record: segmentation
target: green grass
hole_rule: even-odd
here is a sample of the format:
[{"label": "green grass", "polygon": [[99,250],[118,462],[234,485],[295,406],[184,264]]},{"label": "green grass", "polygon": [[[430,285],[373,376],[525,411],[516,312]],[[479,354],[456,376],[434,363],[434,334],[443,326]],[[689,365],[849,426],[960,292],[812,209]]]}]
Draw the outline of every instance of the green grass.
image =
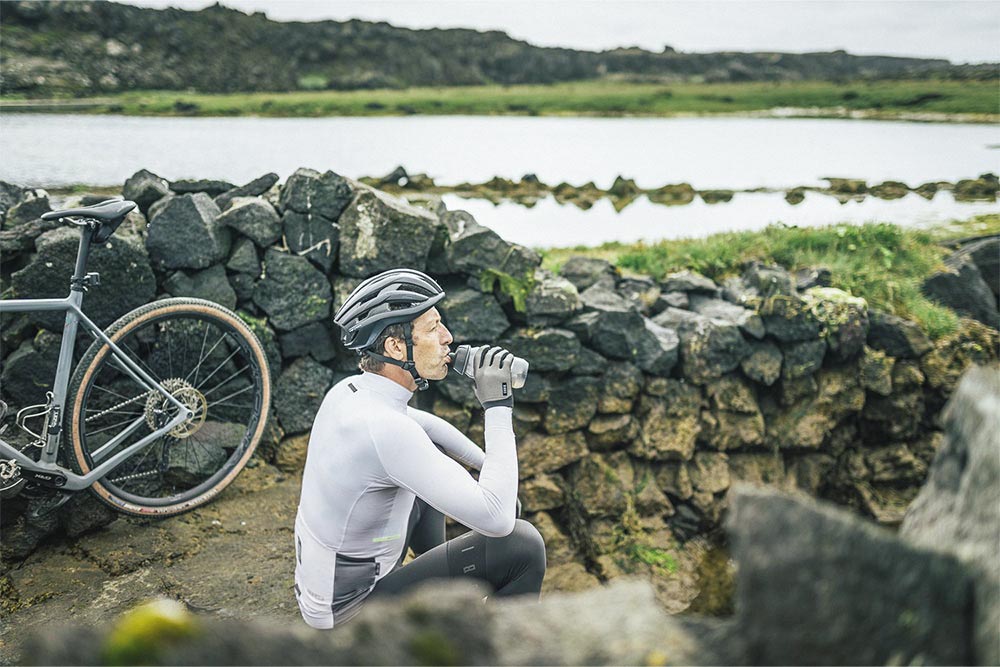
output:
[{"label": "green grass", "polygon": [[842,224],[815,228],[803,228],[774,225],[760,231],[721,233],[704,238],[631,244],[609,243],[596,248],[567,248],[542,250],[545,267],[556,272],[570,256],[581,255],[603,258],[628,271],[660,278],[671,272],[690,268],[716,280],[739,273],[742,263],[753,260],[777,263],[792,270],[823,265],[832,271],[833,286],[865,299],[871,307],[891,312],[919,323],[932,338],[936,339],[955,331],[959,321],[954,312],[927,299],[919,290],[923,280],[940,267],[943,259],[951,251],[940,244],[951,239],[1000,232],[1000,214],[990,214],[929,229],[905,228],[887,223],[872,223],[860,226]]},{"label": "green grass", "polygon": [[[817,81],[722,84],[679,83],[635,83],[610,80],[600,80],[546,85],[446,87],[391,90],[337,91],[306,90],[298,92],[211,94],[171,91],[138,91],[92,98],[89,113],[122,113],[131,115],[262,116],[362,116],[431,114],[518,115],[594,115],[601,116],[640,115],[664,116],[690,114],[761,111],[779,107],[817,107],[835,113],[838,108],[869,111],[874,117],[893,117],[902,112],[980,114],[987,120],[1000,114],[996,83],[972,81],[893,81],[838,83]],[[320,80],[308,80],[305,87],[320,86]],[[88,103],[87,97],[74,101]]]}]

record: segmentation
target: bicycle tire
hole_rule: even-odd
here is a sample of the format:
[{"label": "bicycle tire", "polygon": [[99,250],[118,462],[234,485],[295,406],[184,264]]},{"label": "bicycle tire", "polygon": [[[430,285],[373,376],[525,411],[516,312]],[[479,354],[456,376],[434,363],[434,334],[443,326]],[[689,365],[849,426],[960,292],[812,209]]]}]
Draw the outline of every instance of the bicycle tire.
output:
[{"label": "bicycle tire", "polygon": [[[90,486],[90,490],[102,501],[122,513],[139,516],[167,517],[186,512],[207,503],[229,485],[246,465],[264,433],[270,409],[270,373],[264,349],[254,333],[236,314],[213,302],[191,298],[171,298],[144,305],[124,315],[104,331],[108,337],[183,402],[196,409],[196,417],[171,430]],[[131,398],[121,392],[121,382],[141,386],[125,373],[108,345],[96,338],[82,358],[70,383],[66,428],[72,444],[70,462],[75,471],[84,475],[95,467],[94,459],[103,443],[97,436],[100,430],[88,423],[115,414],[101,407],[104,394],[120,396],[131,411],[142,407],[142,413],[128,412],[128,418],[150,432],[170,417],[165,416],[171,407],[159,392],[140,393]],[[211,405],[206,396],[248,369],[250,373],[226,390],[248,384],[239,394],[252,390],[251,404],[237,408],[246,416],[245,433],[233,438],[238,422],[208,421],[208,411],[230,397]],[[238,366],[241,360],[247,366],[212,389],[200,389],[210,378],[206,378],[197,386],[201,364],[222,344],[220,355],[233,348],[234,352],[212,372],[213,377],[225,364]],[[174,374],[173,351],[182,346],[185,363],[191,346],[190,327],[203,322],[205,332],[197,367],[185,378]],[[237,409],[231,405],[216,408],[212,419],[230,419]],[[211,326],[224,333],[205,356]],[[218,438],[205,446],[200,437],[212,438],[212,433],[201,433],[211,423]],[[191,479],[191,487],[177,491],[179,478]],[[157,372],[163,364],[163,352],[170,361],[170,372]],[[100,385],[116,372],[119,377],[105,387]],[[131,475],[120,473],[131,462],[135,471]],[[196,449],[201,448],[209,461],[202,463]],[[183,450],[187,466],[177,463]],[[140,351],[130,349],[132,342]]]}]

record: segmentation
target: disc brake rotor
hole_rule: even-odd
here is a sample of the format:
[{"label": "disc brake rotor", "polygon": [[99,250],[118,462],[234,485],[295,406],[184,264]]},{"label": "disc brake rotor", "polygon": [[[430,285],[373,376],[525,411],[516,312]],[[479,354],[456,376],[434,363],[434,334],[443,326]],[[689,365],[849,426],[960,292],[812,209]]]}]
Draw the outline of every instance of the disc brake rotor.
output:
[{"label": "disc brake rotor", "polygon": [[[162,382],[162,386],[176,399],[192,412],[193,416],[180,423],[168,432],[170,436],[179,439],[187,438],[197,432],[205,421],[207,414],[207,402],[203,394],[185,380],[180,378],[172,378]],[[144,414],[147,424],[152,431],[160,428],[174,413],[174,405],[159,392],[152,392],[146,403]]]}]

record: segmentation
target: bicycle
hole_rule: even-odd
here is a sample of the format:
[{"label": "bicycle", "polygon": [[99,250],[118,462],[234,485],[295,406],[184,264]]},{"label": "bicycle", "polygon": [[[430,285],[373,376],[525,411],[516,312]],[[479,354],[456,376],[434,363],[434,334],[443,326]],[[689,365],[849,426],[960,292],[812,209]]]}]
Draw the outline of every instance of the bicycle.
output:
[{"label": "bicycle", "polygon": [[[85,272],[90,245],[105,243],[137,204],[117,197],[94,205],[45,213],[41,219],[66,221],[82,229],[69,295],[62,299],[0,299],[0,312],[62,311],[66,313],[55,377],[45,403],[20,409],[15,422],[32,440],[19,449],[0,438],[0,497],[9,498],[21,493],[52,496],[53,501],[42,513],[53,511],[75,493],[89,488],[100,500],[126,515],[167,517],[184,512],[208,502],[232,482],[251,457],[264,432],[270,405],[270,372],[263,347],[251,329],[234,313],[213,302],[191,298],[169,298],[135,308],[103,331],[82,312],[83,294],[101,282],[99,274]],[[95,338],[70,376],[78,325]],[[58,463],[62,437],[69,434],[71,470]],[[0,400],[0,423],[7,412],[7,404]]]}]

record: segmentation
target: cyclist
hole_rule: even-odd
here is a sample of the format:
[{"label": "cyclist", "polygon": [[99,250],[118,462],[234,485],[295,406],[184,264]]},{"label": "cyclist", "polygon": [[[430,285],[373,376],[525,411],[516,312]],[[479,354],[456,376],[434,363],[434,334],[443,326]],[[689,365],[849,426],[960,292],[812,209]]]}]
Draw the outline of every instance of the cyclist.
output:
[{"label": "cyclist", "polygon": [[[510,353],[498,347],[482,348],[475,358],[475,393],[485,410],[485,453],[451,424],[436,416],[407,406],[413,392],[447,376],[451,336],[435,306],[446,296],[436,281],[417,270],[394,269],[365,280],[352,292],[334,318],[346,347],[359,353],[361,374],[342,380],[327,393],[316,416],[311,433],[295,527],[296,553],[295,590],[302,617],[313,628],[329,629],[352,618],[370,595],[398,594],[427,579],[469,576],[484,581],[495,596],[529,594],[538,597],[545,570],[545,550],[541,536],[529,522],[515,518],[518,475],[512,416]],[[445,514],[473,529],[458,538],[445,542]],[[410,564],[400,567],[409,547],[418,555]],[[461,464],[479,470],[478,482]]]}]

